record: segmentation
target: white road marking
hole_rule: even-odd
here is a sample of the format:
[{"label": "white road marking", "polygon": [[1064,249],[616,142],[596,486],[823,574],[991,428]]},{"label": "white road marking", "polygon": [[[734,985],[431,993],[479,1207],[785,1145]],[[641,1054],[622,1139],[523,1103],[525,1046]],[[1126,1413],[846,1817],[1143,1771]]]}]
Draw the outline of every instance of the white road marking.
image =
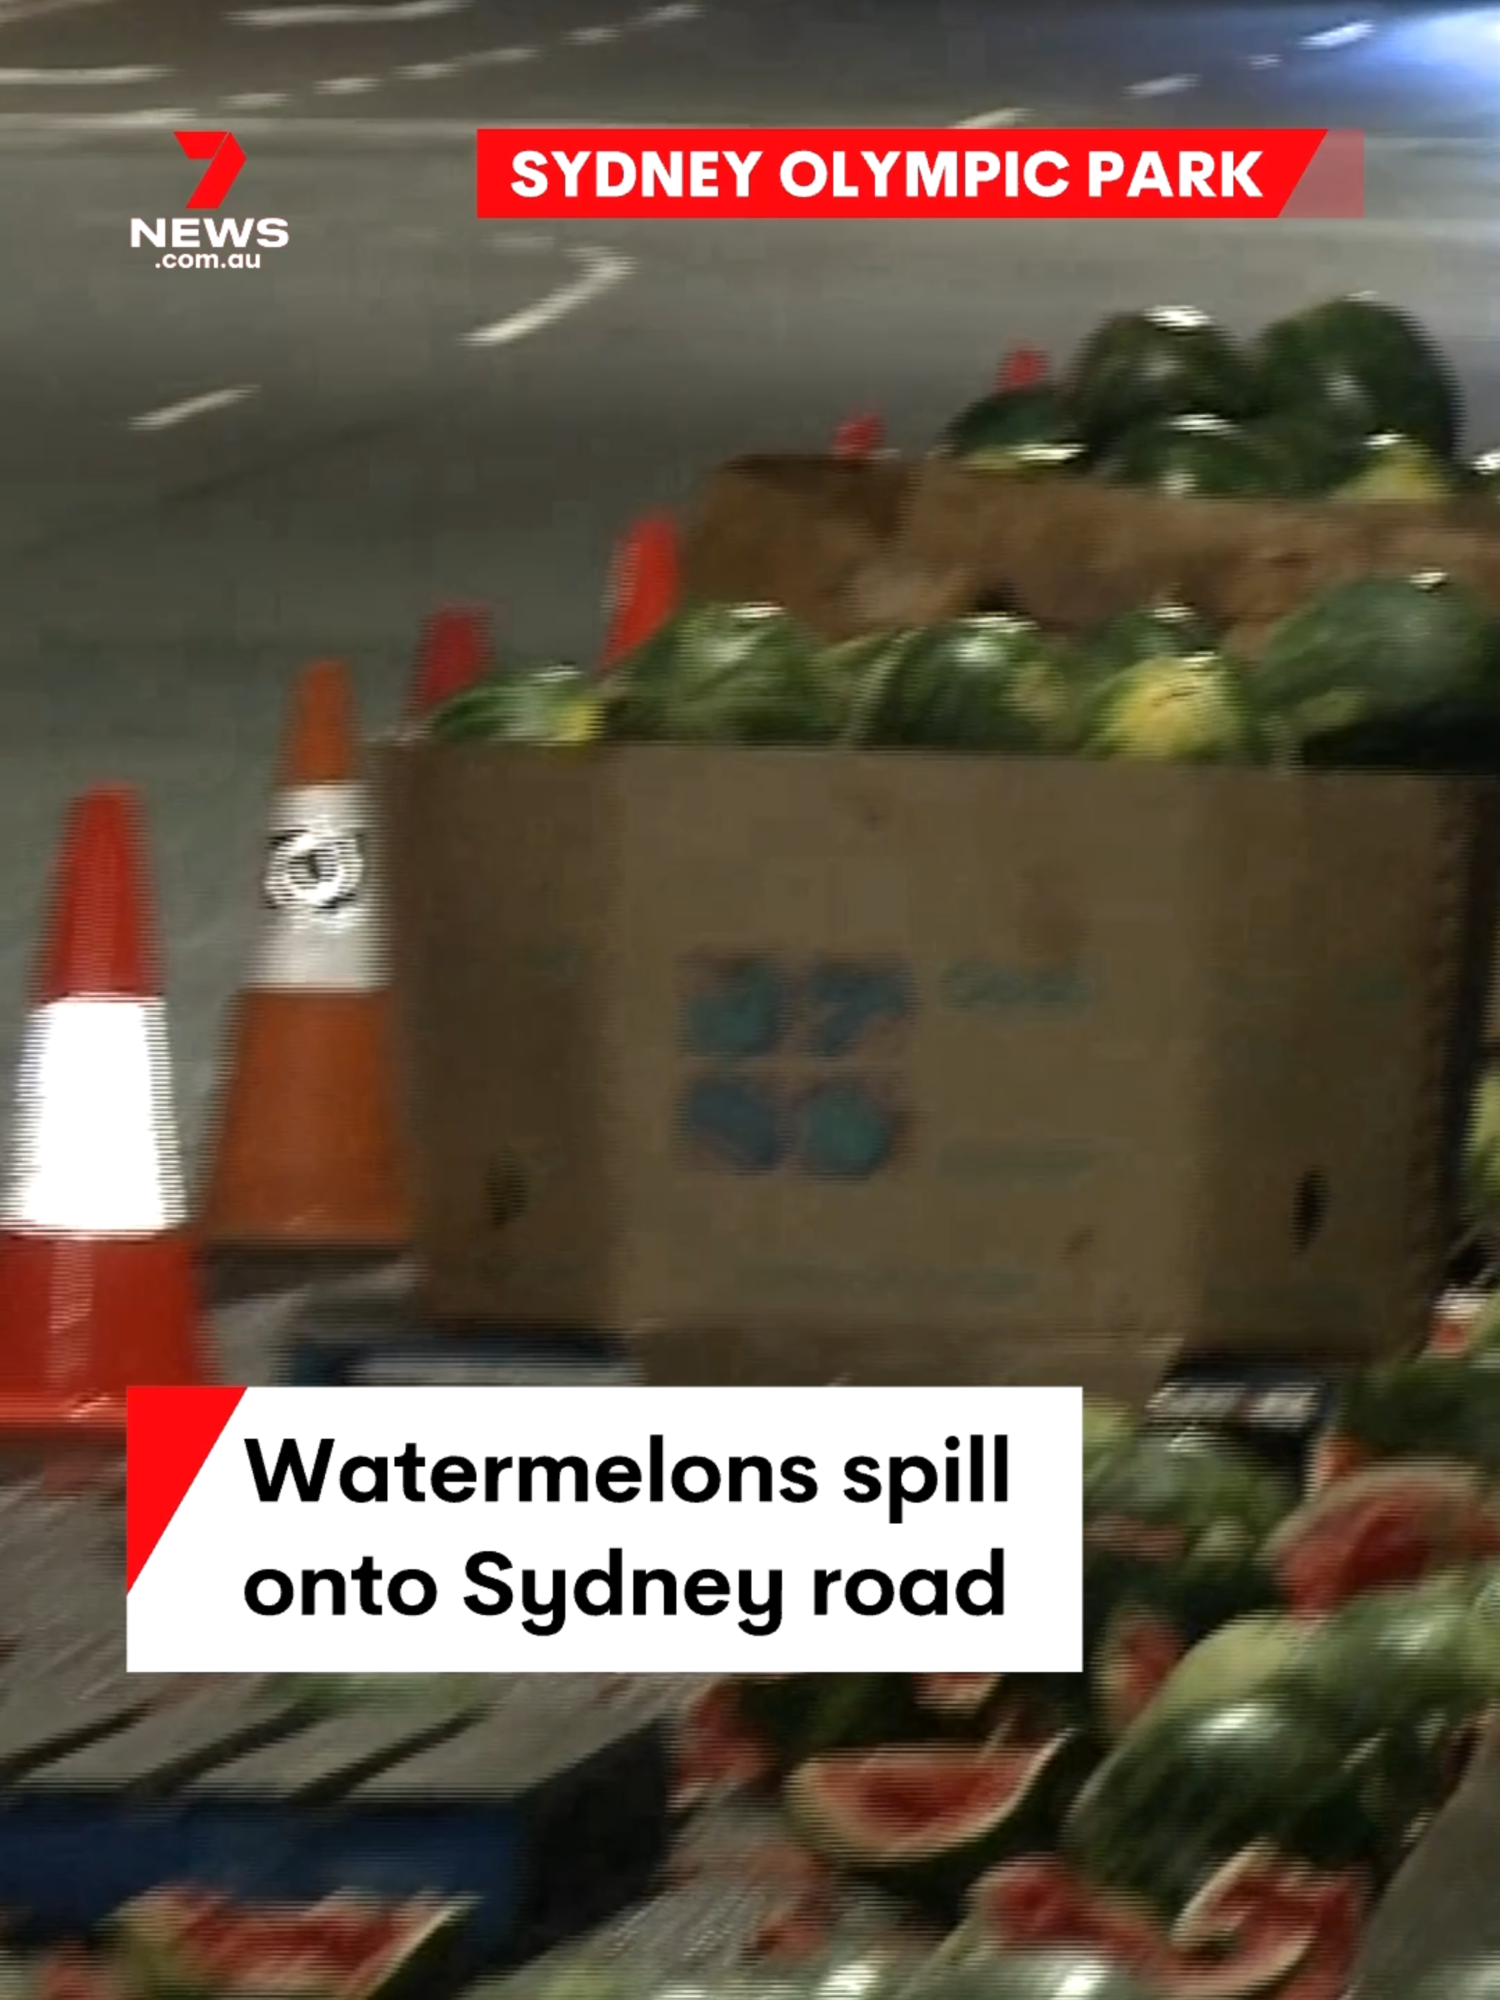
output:
[{"label": "white road marking", "polygon": [[324,80],[314,85],[317,94],[334,97],[343,97],[367,95],[379,88],[378,80],[370,77],[351,76]]},{"label": "white road marking", "polygon": [[396,73],[404,79],[412,81],[434,81],[451,77],[459,73],[461,65],[455,61],[427,61],[403,67]]},{"label": "white road marking", "polygon": [[993,129],[1015,125],[1023,122],[1027,115],[1024,109],[1017,107],[1005,107],[983,113],[958,121],[954,129]]},{"label": "white road marking", "polygon": [[209,414],[237,405],[258,393],[258,385],[242,385],[206,393],[191,399],[142,414],[131,419],[127,428],[140,433],[152,433],[174,428],[199,416]]},{"label": "white road marking", "polygon": [[114,113],[0,113],[0,131],[31,134],[80,134],[92,132],[121,132],[184,128],[199,122],[199,115],[193,108],[151,108]]},{"label": "white road marking", "polygon": [[0,87],[121,87],[164,80],[173,73],[168,69],[133,65],[89,69],[0,69]]},{"label": "white road marking", "polygon": [[1367,39],[1375,33],[1374,26],[1370,21],[1357,19],[1342,24],[1336,27],[1303,37],[1298,45],[1305,49],[1321,51],[1334,50],[1354,45]]},{"label": "white road marking", "polygon": [[272,91],[253,91],[232,95],[224,100],[226,107],[232,110],[256,111],[277,109],[291,101],[288,93]]},{"label": "white road marking", "polygon": [[512,233],[497,235],[491,246],[502,253],[517,254],[534,254],[550,252],[556,249],[556,239],[544,235]]},{"label": "white road marking", "polygon": [[666,4],[650,7],[638,17],[638,25],[645,26],[667,25],[699,18],[703,10],[694,0],[666,0]]},{"label": "white road marking", "polygon": [[1201,80],[1198,75],[1185,73],[1154,78],[1130,85],[1126,94],[1135,99],[1150,99],[1186,92],[1196,87]]},{"label": "white road marking", "polygon": [[555,324],[610,292],[634,272],[633,261],[608,250],[584,247],[570,253],[580,268],[580,276],[555,290],[532,307],[463,335],[461,345],[486,349],[514,344]]},{"label": "white road marking", "polygon": [[1273,53],[1260,53],[1249,56],[1246,60],[1247,66],[1252,69],[1259,70],[1269,70],[1280,66],[1281,60],[1280,56]]},{"label": "white road marking", "polygon": [[620,31],[617,27],[609,25],[596,25],[583,27],[570,31],[567,38],[571,45],[583,47],[606,45],[618,39]]},{"label": "white road marking", "polygon": [[511,45],[478,52],[462,59],[465,67],[506,66],[524,63],[535,59],[538,52],[535,47],[524,45]]},{"label": "white road marking", "polygon": [[232,13],[227,17],[236,25],[259,29],[339,25],[360,25],[422,21],[449,16],[466,10],[473,0],[393,0],[389,5],[363,5],[349,4],[270,6],[247,9]]},{"label": "white road marking", "polygon": [[44,17],[81,10],[85,8],[113,4],[115,0],[0,0],[0,27],[19,21]]}]

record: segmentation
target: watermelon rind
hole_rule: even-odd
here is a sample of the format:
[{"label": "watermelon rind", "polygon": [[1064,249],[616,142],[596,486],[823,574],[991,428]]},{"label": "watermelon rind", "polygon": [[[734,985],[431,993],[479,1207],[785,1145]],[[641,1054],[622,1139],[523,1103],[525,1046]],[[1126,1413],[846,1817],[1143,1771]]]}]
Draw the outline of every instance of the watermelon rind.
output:
[{"label": "watermelon rind", "polygon": [[1225,1863],[1251,1846],[1267,1842],[1288,1857],[1322,1867],[1379,1869],[1388,1861],[1389,1839],[1365,1795],[1366,1778],[1318,1718],[1289,1700],[1267,1693],[1228,1703],[1209,1703],[1141,1719],[1082,1789],[1064,1825],[1064,1849],[1089,1878],[1118,1892],[1139,1896],[1172,1922]]},{"label": "watermelon rind", "polygon": [[905,747],[973,753],[1060,754],[1076,742],[1081,705],[1071,654],[1061,643],[1024,618],[997,612],[963,617],[907,636],[898,644],[872,651],[870,668],[856,697],[846,739],[865,749]]},{"label": "watermelon rind", "polygon": [[512,666],[457,694],[434,711],[425,724],[429,739],[444,743],[500,743],[553,747],[573,746],[599,741],[606,731],[606,706],[597,681],[575,666],[565,663],[548,663],[532,666]]},{"label": "watermelon rind", "polygon": [[[1172,1945],[1185,1954],[1202,1953],[1209,1960],[1226,1945],[1220,1915],[1228,1895],[1246,1878],[1266,1872],[1285,1873],[1286,1859],[1268,1845],[1256,1844],[1233,1857],[1202,1886],[1181,1911],[1171,1929]],[[1248,1984],[1244,1965],[1235,1965],[1231,1990],[1238,1997],[1279,1989],[1306,1960],[1316,1940],[1312,1929],[1292,1930],[1263,1955]],[[1196,2000],[1210,2000],[1210,1993],[1195,1985]]]},{"label": "watermelon rind", "polygon": [[1408,1458],[1373,1464],[1336,1482],[1308,1500],[1274,1529],[1265,1543],[1265,1556],[1274,1565],[1284,1561],[1311,1532],[1338,1514],[1385,1495],[1409,1494],[1415,1504],[1461,1511],[1490,1505],[1490,1485],[1477,1469],[1460,1461]]},{"label": "watermelon rind", "polygon": [[1254,431],[1201,412],[1191,412],[1127,431],[1099,461],[1098,476],[1114,484],[1149,489],[1175,499],[1248,499],[1272,495],[1279,489],[1280,466]]},{"label": "watermelon rind", "polygon": [[1450,365],[1428,334],[1408,315],[1365,295],[1328,301],[1266,326],[1252,347],[1250,356],[1260,405],[1269,410],[1305,414],[1322,424],[1360,438],[1382,433],[1400,433],[1421,442],[1440,459],[1453,458],[1461,426],[1461,401]]},{"label": "watermelon rind", "polygon": [[608,733],[617,740],[709,744],[799,745],[828,743],[838,734],[839,717],[818,664],[820,647],[784,609],[775,605],[709,603],[680,612],[612,671],[605,688]]},{"label": "watermelon rind", "polygon": [[782,1771],[828,1752],[875,1747],[899,1737],[912,1721],[913,1699],[909,1685],[902,1675],[872,1674],[741,1676],[734,1683],[736,1707],[750,1733],[767,1748],[776,1769]]},{"label": "watermelon rind", "polygon": [[937,447],[939,455],[971,466],[1005,468],[1031,451],[1057,452],[1063,465],[1075,459],[1082,448],[1066,399],[1055,385],[1040,383],[1012,389],[1001,389],[969,405],[947,426]]},{"label": "watermelon rind", "polygon": [[[386,1904],[347,1891],[298,1908],[245,1905],[189,1888],[164,1888],[149,1892],[119,1909],[110,1925],[111,1939],[130,1987],[143,2000],[400,2000],[432,1978],[459,1966],[472,1900],[419,1898]],[[319,1960],[319,1931],[334,1915],[346,1913],[371,1920],[388,1935],[382,1947],[354,1969],[344,1958]],[[257,1936],[269,1918],[279,1932],[274,1950]],[[285,1935],[305,1929],[308,1941],[288,1947]]]},{"label": "watermelon rind", "polygon": [[1230,338],[1199,310],[1179,307],[1113,315],[1095,328],[1075,360],[1065,389],[1085,440],[1096,450],[1109,446],[1130,429],[1177,416],[1197,413],[1235,421],[1249,414],[1253,404],[1253,378],[1247,361]]},{"label": "watermelon rind", "polygon": [[1214,651],[1218,636],[1209,621],[1193,607],[1170,600],[1120,614],[1090,635],[1086,643],[1088,657],[1100,679],[1155,658],[1196,656]]},{"label": "watermelon rind", "polygon": [[1451,738],[1461,753],[1484,758],[1493,753],[1494,717],[1500,706],[1500,628],[1490,607],[1463,584],[1440,575],[1370,576],[1335,585],[1289,614],[1272,629],[1255,663],[1252,682],[1256,704],[1281,757],[1300,762],[1430,766],[1433,756],[1448,757]]},{"label": "watermelon rind", "polygon": [[1487,1324],[1482,1318],[1471,1334],[1467,1352],[1454,1356],[1426,1354],[1366,1370],[1345,1385],[1334,1416],[1338,1433],[1378,1459],[1431,1462],[1435,1456],[1500,1480],[1500,1368],[1488,1350],[1494,1314]]},{"label": "watermelon rind", "polygon": [[1368,440],[1362,451],[1360,467],[1336,489],[1333,497],[1340,503],[1381,504],[1443,504],[1455,496],[1457,482],[1451,469],[1420,442],[1389,432]]},{"label": "watermelon rind", "polygon": [[[1093,1749],[1080,1736],[1064,1733],[1030,1749],[967,1748],[942,1743],[895,1745],[871,1752],[842,1752],[805,1762],[792,1773],[784,1789],[785,1805],[802,1836],[821,1857],[935,1908],[955,1911],[975,1879],[1002,1859],[1052,1844],[1067,1808],[1094,1759]],[[849,1787],[864,1785],[878,1801],[880,1785],[924,1770],[940,1778],[950,1773],[955,1784],[993,1773],[998,1793],[993,1802],[929,1819],[920,1831],[897,1832],[881,1827],[873,1810],[862,1819],[849,1796]]]},{"label": "watermelon rind", "polygon": [[1259,1613],[1231,1621],[1203,1637],[1181,1661],[1140,1720],[1149,1728],[1185,1710],[1242,1699],[1266,1692],[1287,1681],[1315,1630],[1303,1622],[1273,1613]]},{"label": "watermelon rind", "polygon": [[1192,764],[1244,764],[1260,761],[1261,741],[1239,667],[1224,656],[1211,652],[1185,656],[1161,655],[1141,661],[1106,680],[1094,696],[1084,734],[1089,755],[1101,759]]}]

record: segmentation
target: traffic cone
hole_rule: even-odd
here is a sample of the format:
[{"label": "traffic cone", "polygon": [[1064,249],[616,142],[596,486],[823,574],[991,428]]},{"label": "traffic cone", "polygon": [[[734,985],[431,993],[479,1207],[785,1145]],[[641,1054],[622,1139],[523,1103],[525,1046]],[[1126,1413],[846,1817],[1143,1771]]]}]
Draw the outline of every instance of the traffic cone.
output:
[{"label": "traffic cone", "polygon": [[835,432],[831,447],[832,457],[849,460],[863,460],[873,458],[882,451],[885,441],[885,431],[883,421],[877,413],[866,413],[852,416],[844,421]]},{"label": "traffic cone", "polygon": [[996,389],[1001,393],[1035,387],[1046,383],[1050,376],[1050,362],[1045,352],[1033,346],[1019,346],[1009,351],[1003,360],[997,376]]},{"label": "traffic cone", "polygon": [[494,657],[491,613],[480,607],[445,607],[434,614],[425,626],[419,649],[408,706],[408,721],[416,722],[488,673]]},{"label": "traffic cone", "polygon": [[359,752],[352,688],[343,665],[325,662],[304,673],[293,703],[270,824],[262,891],[262,928],[255,960],[240,995],[228,1053],[227,1080],[201,1221],[203,1243],[214,1250],[360,1252],[401,1249],[411,1237],[392,1057],[392,1028],[378,889],[372,865],[367,797],[359,778]]},{"label": "traffic cone", "polygon": [[123,1431],[125,1392],[130,1385],[183,1385],[201,1380],[204,1357],[172,1093],[168,1037],[138,801],[128,789],[99,789],[74,802],[65,828],[51,910],[35,973],[16,1101],[12,1162],[0,1225],[0,1431],[52,1436],[115,1436]]},{"label": "traffic cone", "polygon": [[677,527],[669,515],[643,517],[616,545],[607,600],[607,634],[600,662],[606,673],[655,634],[677,610],[681,588],[681,562]]}]

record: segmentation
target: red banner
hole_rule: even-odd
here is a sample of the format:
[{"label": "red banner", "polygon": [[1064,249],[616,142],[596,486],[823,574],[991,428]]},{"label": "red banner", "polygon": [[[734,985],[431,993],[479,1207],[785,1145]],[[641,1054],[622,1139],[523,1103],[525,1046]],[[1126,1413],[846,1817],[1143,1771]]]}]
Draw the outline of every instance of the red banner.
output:
[{"label": "red banner", "polygon": [[881,129],[592,129],[539,127],[478,132],[478,216],[491,219],[875,219],[1272,219],[1285,215],[1359,216],[1363,207],[1363,156],[1361,135],[1320,129],[994,132]]}]

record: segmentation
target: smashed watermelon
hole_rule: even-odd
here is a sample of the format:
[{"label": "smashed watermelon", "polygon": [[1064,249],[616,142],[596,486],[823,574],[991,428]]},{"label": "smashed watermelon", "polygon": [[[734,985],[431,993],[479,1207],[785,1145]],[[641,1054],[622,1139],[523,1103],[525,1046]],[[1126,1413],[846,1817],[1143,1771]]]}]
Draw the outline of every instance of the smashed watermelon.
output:
[{"label": "smashed watermelon", "polygon": [[1436,1967],[1421,1978],[1411,1989],[1410,2000],[1500,2000],[1500,1950],[1456,1959]]},{"label": "smashed watermelon", "polygon": [[1266,1545],[1266,1559],[1288,1604],[1301,1613],[1327,1613],[1364,1593],[1415,1582],[1437,1571],[1481,1563],[1500,1556],[1500,1517],[1484,1477],[1467,1465],[1438,1460],[1381,1463],[1328,1486],[1281,1525]]},{"label": "smashed watermelon", "polygon": [[1085,1547],[1121,1558],[1169,1566],[1189,1586],[1198,1578],[1211,1597],[1217,1579],[1225,1579],[1230,1604],[1242,1572],[1254,1565],[1266,1537],[1293,1512],[1294,1496],[1284,1481],[1251,1455],[1197,1432],[1173,1436],[1144,1432],[1090,1464],[1085,1481]]},{"label": "smashed watermelon", "polygon": [[915,1675],[912,1684],[913,1699],[918,1716],[931,1719],[935,1726],[967,1732],[982,1728],[995,1709],[1001,1694],[1003,1677],[998,1674]]},{"label": "smashed watermelon", "polygon": [[135,1991],[194,2000],[374,2000],[422,1970],[432,1971],[455,1962],[469,1908],[466,1903],[420,1898],[388,1903],[354,1893],[340,1893],[308,1906],[247,1905],[203,1889],[166,1886],[136,1899],[119,1910],[111,1926],[118,1954]]},{"label": "smashed watermelon", "polygon": [[743,1676],[732,1683],[738,1713],[750,1736],[766,1748],[773,1768],[782,1771],[829,1751],[875,1746],[899,1736],[911,1722],[912,1693],[903,1675],[871,1674]]},{"label": "smashed watermelon", "polygon": [[974,1928],[1004,1952],[1065,1947],[1098,1954],[1170,2000],[1344,2000],[1357,1957],[1366,1911],[1364,1887],[1354,1876],[1315,1874],[1261,1842],[1229,1858],[1170,1922],[1154,1918],[1134,1900],[1111,1893],[1051,1856],[1027,1858],[999,1869],[977,1884],[971,1903]]},{"label": "smashed watermelon", "polygon": [[1500,1480],[1500,1365],[1487,1347],[1483,1324],[1474,1328],[1467,1351],[1454,1356],[1428,1354],[1368,1370],[1351,1381],[1341,1395],[1333,1420],[1334,1436],[1359,1448],[1366,1460],[1430,1460],[1437,1457],[1466,1465]]},{"label": "smashed watermelon", "polygon": [[821,1857],[941,1909],[955,1910],[978,1875],[1001,1859],[1051,1844],[1093,1755],[1080,1739],[1062,1734],[1043,1744],[1016,1748],[905,1744],[869,1752],[850,1751],[808,1761],[793,1773],[785,1788],[786,1805],[803,1838]]},{"label": "smashed watermelon", "polygon": [[1064,1850],[1083,1874],[1104,1888],[1139,1897],[1167,1918],[1175,1918],[1218,1871],[1247,1847],[1265,1842],[1296,1862],[1323,1869],[1380,1872],[1387,1864],[1391,1839],[1366,1794],[1367,1780],[1319,1717],[1286,1697],[1270,1692],[1240,1700],[1204,1705],[1157,1717],[1148,1712],[1081,1790],[1064,1828]]}]

